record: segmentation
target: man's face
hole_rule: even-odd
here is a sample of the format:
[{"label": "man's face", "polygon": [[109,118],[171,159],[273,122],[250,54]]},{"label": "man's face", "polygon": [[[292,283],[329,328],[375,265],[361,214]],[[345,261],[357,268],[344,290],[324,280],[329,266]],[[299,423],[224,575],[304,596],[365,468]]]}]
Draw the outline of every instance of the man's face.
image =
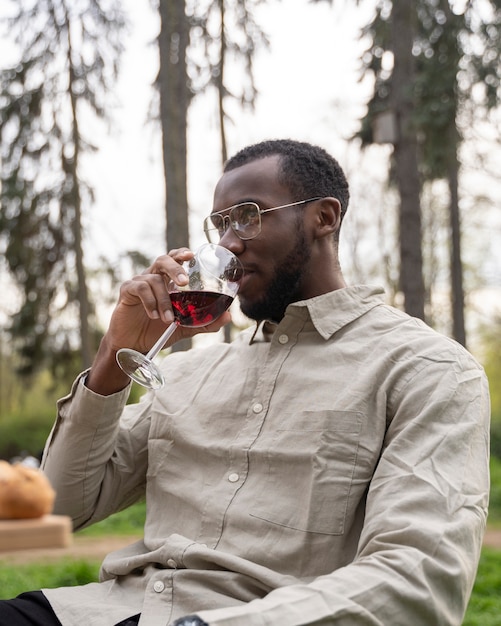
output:
[{"label": "man's face", "polygon": [[[241,309],[245,315],[255,320],[269,319],[280,322],[288,304],[306,297],[306,280],[310,265],[310,246],[304,229],[302,209],[288,208],[263,214],[261,233],[254,239],[243,241],[229,228],[219,243],[238,256],[245,269],[245,274],[240,284],[239,297]],[[280,184],[277,179],[279,157],[273,156],[257,160],[224,174],[216,187],[214,199],[214,211],[220,211],[246,201],[255,202],[263,210],[295,201],[286,187]]]}]

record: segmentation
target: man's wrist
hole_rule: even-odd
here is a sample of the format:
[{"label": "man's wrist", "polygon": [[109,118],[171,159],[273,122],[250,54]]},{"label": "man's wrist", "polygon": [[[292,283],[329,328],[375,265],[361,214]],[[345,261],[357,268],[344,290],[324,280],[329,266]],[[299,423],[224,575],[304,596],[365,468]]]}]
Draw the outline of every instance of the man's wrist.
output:
[{"label": "man's wrist", "polygon": [[210,626],[196,615],[189,615],[191,616],[186,616],[179,619],[174,622],[172,626]]},{"label": "man's wrist", "polygon": [[108,396],[123,390],[130,384],[130,379],[119,367],[116,360],[116,351],[108,345],[105,335],[101,341],[97,354],[85,382],[85,386],[95,393],[104,396]]}]

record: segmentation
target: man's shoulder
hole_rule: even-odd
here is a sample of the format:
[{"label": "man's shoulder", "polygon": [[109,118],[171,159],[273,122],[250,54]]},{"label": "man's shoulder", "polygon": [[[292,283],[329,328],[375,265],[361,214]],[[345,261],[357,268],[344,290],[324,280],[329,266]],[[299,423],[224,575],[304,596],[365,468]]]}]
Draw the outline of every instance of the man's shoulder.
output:
[{"label": "man's shoulder", "polygon": [[433,360],[461,362],[466,366],[481,367],[475,358],[466,348],[450,337],[433,328],[424,321],[388,304],[382,304],[367,313],[372,317],[371,324],[374,336],[389,345],[400,346],[409,354]]}]

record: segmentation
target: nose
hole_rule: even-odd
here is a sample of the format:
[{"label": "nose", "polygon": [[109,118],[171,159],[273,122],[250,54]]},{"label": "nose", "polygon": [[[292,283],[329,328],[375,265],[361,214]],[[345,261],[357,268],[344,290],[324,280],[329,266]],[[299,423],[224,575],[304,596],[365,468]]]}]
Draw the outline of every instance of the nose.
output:
[{"label": "nose", "polygon": [[219,245],[229,250],[237,256],[242,253],[245,248],[245,242],[237,236],[229,224],[223,235],[219,241]]}]

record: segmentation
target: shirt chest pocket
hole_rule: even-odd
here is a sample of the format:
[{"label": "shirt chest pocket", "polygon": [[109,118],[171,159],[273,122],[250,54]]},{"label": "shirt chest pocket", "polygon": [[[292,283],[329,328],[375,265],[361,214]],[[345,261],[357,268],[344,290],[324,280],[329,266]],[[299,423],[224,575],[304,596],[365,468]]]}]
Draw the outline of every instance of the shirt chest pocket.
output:
[{"label": "shirt chest pocket", "polygon": [[251,507],[251,516],[268,522],[299,531],[335,535],[343,534],[349,505],[355,506],[361,494],[353,494],[354,487],[362,493],[366,483],[356,474],[359,451],[359,441],[362,424],[362,413],[347,411],[320,411],[295,415],[290,428],[280,428],[270,435],[268,449],[257,453],[256,463],[261,462],[264,478],[257,493],[255,505]]}]

